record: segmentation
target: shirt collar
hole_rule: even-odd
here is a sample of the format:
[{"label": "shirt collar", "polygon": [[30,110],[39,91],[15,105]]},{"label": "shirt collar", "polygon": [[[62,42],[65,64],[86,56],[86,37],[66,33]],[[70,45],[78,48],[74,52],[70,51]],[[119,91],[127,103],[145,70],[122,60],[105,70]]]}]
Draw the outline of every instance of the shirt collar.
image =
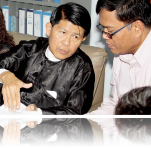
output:
[{"label": "shirt collar", "polygon": [[119,55],[120,60],[126,63],[130,64],[131,60],[133,56],[132,54],[126,54],[122,55],[123,54]]},{"label": "shirt collar", "polygon": [[150,44],[151,40],[151,31],[150,31],[146,38],[139,48],[134,55],[132,54],[119,55],[120,60],[121,60],[126,63],[130,64],[132,60],[134,60],[138,62],[140,66],[143,66],[148,56],[151,56],[151,42]]},{"label": "shirt collar", "polygon": [[49,49],[49,45],[46,50],[45,55],[50,61],[56,62],[61,61],[55,57]]}]

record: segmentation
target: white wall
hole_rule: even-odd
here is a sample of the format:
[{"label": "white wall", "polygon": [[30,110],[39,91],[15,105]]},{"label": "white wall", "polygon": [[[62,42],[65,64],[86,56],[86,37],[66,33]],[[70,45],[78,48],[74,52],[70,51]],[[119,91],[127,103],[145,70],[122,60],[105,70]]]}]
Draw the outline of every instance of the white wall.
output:
[{"label": "white wall", "polygon": [[106,62],[105,71],[105,77],[104,90],[104,94],[103,98],[108,97],[110,94],[111,88],[110,83],[112,71],[112,69],[113,55],[110,50],[106,44],[104,39],[102,39],[102,36],[98,29],[97,30],[96,26],[99,22],[99,15],[97,15],[95,10],[96,8],[96,6],[97,0],[92,0],[91,9],[91,16],[92,22],[90,23],[92,23],[90,35],[90,44],[91,46],[100,47],[106,50],[108,54]]}]

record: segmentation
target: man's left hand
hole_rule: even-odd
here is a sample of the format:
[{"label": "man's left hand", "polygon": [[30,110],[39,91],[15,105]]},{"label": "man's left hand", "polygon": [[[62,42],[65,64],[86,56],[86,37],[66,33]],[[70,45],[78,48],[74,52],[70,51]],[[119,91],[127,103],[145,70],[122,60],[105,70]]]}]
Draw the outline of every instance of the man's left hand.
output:
[{"label": "man's left hand", "polygon": [[26,109],[28,111],[37,111],[37,108],[35,104],[31,104],[27,106]]}]

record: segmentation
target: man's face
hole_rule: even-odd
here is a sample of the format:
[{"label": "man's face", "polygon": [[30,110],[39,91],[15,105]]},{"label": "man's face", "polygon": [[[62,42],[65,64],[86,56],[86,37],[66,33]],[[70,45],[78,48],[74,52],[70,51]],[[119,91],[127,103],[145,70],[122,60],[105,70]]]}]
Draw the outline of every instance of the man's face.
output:
[{"label": "man's face", "polygon": [[62,60],[67,58],[71,56],[75,53],[77,49],[80,45],[83,40],[85,40],[84,35],[84,29],[82,27],[75,25],[69,21],[67,20],[60,20],[59,24],[57,24],[52,27],[51,23],[48,23],[46,27],[47,29],[47,34],[49,37],[49,49],[53,54],[56,58]]},{"label": "man's face", "polygon": [[[112,39],[108,39],[103,33],[103,38],[106,39],[106,42],[108,46],[111,50],[112,53],[117,54],[130,54],[128,53],[135,54],[139,46],[139,42],[138,39],[136,39],[135,35],[130,26],[129,26],[127,27],[126,27],[114,35],[113,34]],[[118,20],[116,16],[116,11],[113,11],[111,12],[104,9],[102,10],[101,10],[99,14],[100,18],[100,23],[104,29],[104,31],[109,33],[111,34],[121,28],[126,25],[124,22]],[[133,26],[133,23],[132,24]]]}]

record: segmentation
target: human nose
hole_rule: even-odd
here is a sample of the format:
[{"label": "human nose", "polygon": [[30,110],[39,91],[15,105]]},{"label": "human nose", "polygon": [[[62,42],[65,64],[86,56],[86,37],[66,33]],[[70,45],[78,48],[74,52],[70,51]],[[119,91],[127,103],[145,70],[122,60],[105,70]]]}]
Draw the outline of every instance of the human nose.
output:
[{"label": "human nose", "polygon": [[107,39],[108,39],[105,33],[103,31],[102,34],[102,38],[106,40]]},{"label": "human nose", "polygon": [[110,39],[108,33],[106,32],[107,30],[105,28],[103,32],[102,30],[102,38],[106,40],[109,39]]},{"label": "human nose", "polygon": [[70,36],[65,36],[63,39],[62,43],[67,46],[71,45],[70,44]]}]

